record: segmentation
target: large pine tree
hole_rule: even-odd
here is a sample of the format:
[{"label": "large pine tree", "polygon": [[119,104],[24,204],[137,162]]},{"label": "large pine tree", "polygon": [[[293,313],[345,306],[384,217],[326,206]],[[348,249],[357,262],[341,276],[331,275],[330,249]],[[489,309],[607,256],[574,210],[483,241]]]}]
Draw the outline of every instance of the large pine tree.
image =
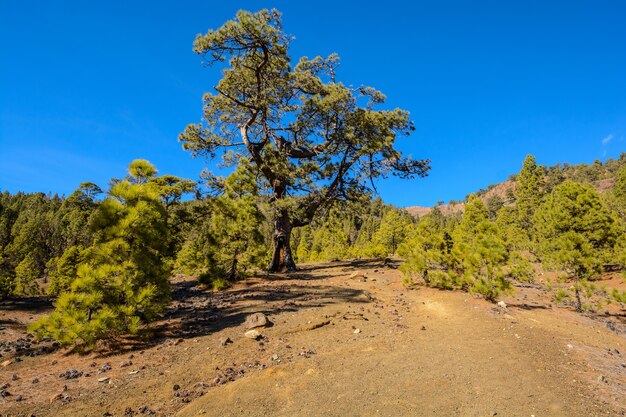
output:
[{"label": "large pine tree", "polygon": [[194,155],[216,156],[220,152],[229,164],[237,164],[242,158],[249,158],[257,172],[272,208],[271,219],[273,226],[273,252],[269,270],[296,269],[290,247],[292,229],[309,224],[317,212],[329,207],[337,200],[353,200],[368,192],[374,179],[391,174],[404,178],[427,175],[429,161],[406,158],[394,146],[397,137],[408,135],[413,129],[407,110],[378,110],[386,96],[371,87],[348,87],[336,79],[339,60],[335,53],[328,57],[302,58],[292,66],[289,50],[291,37],[283,32],[280,13],[275,10],[262,10],[256,13],[242,11],[218,29],[196,37],[193,50],[203,56],[209,64],[227,62],[214,92],[204,95],[204,124],[190,124],[180,136],[183,146]]}]

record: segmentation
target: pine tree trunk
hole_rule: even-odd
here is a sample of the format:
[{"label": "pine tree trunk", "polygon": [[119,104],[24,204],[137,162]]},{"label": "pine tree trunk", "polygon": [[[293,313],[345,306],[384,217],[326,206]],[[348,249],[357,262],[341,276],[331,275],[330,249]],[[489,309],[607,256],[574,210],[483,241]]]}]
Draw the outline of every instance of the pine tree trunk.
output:
[{"label": "pine tree trunk", "polygon": [[578,278],[576,284],[575,288],[576,306],[576,310],[579,312],[583,312],[581,299],[580,294]]},{"label": "pine tree trunk", "polygon": [[290,244],[292,226],[288,214],[285,212],[281,212],[276,217],[274,221],[273,254],[271,262],[268,268],[269,272],[292,271],[296,271],[296,266],[292,256]]},{"label": "pine tree trunk", "polygon": [[238,255],[236,251],[235,254],[233,256],[233,260],[230,268],[229,275],[229,281],[234,281],[237,276],[237,262],[238,264],[237,255]]}]

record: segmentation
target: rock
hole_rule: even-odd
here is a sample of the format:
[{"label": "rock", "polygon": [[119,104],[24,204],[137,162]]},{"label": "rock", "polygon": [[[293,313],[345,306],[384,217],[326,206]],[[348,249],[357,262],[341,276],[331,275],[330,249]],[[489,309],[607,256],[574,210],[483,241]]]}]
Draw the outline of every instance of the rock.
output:
[{"label": "rock", "polygon": [[499,301],[497,304],[497,306],[502,308],[505,309],[507,308],[507,304],[504,302],[503,301]]},{"label": "rock", "polygon": [[54,395],[51,399],[50,397],[50,402],[52,402],[58,400],[62,401],[63,403],[67,403],[71,401],[72,399],[72,397],[70,395],[62,393]]},{"label": "rock", "polygon": [[279,361],[279,357],[278,354],[274,354],[271,356],[271,360],[274,361]]},{"label": "rock", "polygon": [[127,367],[131,366],[133,364],[132,361],[124,361],[122,362],[121,362],[119,366],[121,367],[119,368]]},{"label": "rock", "polygon": [[100,377],[102,378],[98,378],[98,382],[103,383],[108,382],[110,379],[110,377]]},{"label": "rock", "polygon": [[233,341],[228,337],[220,339],[220,345],[222,346],[226,346],[233,343]]},{"label": "rock", "polygon": [[141,406],[140,408],[139,406],[138,412],[142,414],[146,414],[151,415],[155,414],[155,411],[152,410],[146,406]]},{"label": "rock", "polygon": [[5,367],[11,364],[13,362],[10,360],[7,360],[3,361],[0,365],[3,367]]},{"label": "rock", "polygon": [[0,390],[0,398],[5,398],[11,396],[11,393],[5,389],[1,389],[3,390]]},{"label": "rock", "polygon": [[367,277],[366,273],[362,271],[356,271],[350,275],[350,278],[353,279],[366,279]]},{"label": "rock", "polygon": [[178,391],[180,389],[180,385],[176,384],[173,385],[173,390],[176,391]]},{"label": "rock", "polygon": [[20,378],[15,374],[13,374],[11,378],[12,381],[16,381]]},{"label": "rock", "polygon": [[421,330],[424,331],[426,330],[426,327],[425,326],[421,326]]},{"label": "rock", "polygon": [[357,328],[357,330],[356,328],[353,332],[354,334],[358,334],[361,333],[361,330]]},{"label": "rock", "polygon": [[36,384],[39,383],[39,379],[37,378],[33,378],[31,382],[32,384]]},{"label": "rock", "polygon": [[266,315],[262,313],[255,313],[246,317],[244,325],[246,329],[250,329],[268,326],[269,322]]},{"label": "rock", "polygon": [[252,340],[257,340],[262,336],[260,332],[257,330],[250,330],[246,332],[245,331],[244,336],[247,338],[254,339]]},{"label": "rock", "polygon": [[600,375],[597,379],[599,382],[604,383],[608,383],[608,382],[607,378],[603,375]]},{"label": "rock", "polygon": [[79,378],[79,377],[83,375],[83,372],[75,369],[69,369],[60,374],[59,377],[66,380]]},{"label": "rock", "polygon": [[310,356],[315,354],[315,352],[311,350],[304,350],[300,352],[299,351],[298,355],[306,358],[309,358],[312,357]]},{"label": "rock", "polygon": [[24,399],[22,395],[18,395],[15,397],[15,401],[18,402],[23,401]]},{"label": "rock", "polygon": [[107,363],[103,364],[98,371],[98,373],[103,373],[108,371],[112,369],[111,365],[108,361]]}]

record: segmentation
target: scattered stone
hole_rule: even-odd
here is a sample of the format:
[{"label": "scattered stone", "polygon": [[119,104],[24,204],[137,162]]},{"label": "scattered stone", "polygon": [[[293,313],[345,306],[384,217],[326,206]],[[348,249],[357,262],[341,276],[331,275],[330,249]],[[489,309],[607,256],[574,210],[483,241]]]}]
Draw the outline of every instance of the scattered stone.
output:
[{"label": "scattered stone", "polygon": [[55,365],[59,362],[56,360],[52,360],[51,363],[51,365]]},{"label": "scattered stone", "polygon": [[131,375],[134,375],[140,372],[136,370],[134,371],[132,371],[127,374]]},{"label": "scattered stone", "polygon": [[75,369],[69,369],[60,374],[59,377],[66,380],[75,379],[81,377],[84,373]]},{"label": "scattered stone", "polygon": [[110,379],[110,377],[100,377],[102,378],[98,378],[98,382],[100,383],[104,383],[109,381]]},{"label": "scattered stone", "polygon": [[3,390],[0,390],[0,398],[5,398],[11,396],[11,393],[5,389],[1,389]]},{"label": "scattered stone", "polygon": [[356,328],[353,332],[354,334],[358,334],[361,333],[361,330],[357,328],[357,330]]},{"label": "scattered stone", "polygon": [[134,358],[134,354],[129,354],[128,357],[129,360]]},{"label": "scattered stone", "polygon": [[178,391],[180,389],[180,385],[176,384],[173,385],[173,390],[176,391]]},{"label": "scattered stone", "polygon": [[20,402],[24,400],[23,396],[22,395],[18,395],[15,397],[15,401],[18,402]]},{"label": "scattered stone", "polygon": [[144,414],[151,415],[156,414],[156,412],[146,406],[142,406],[138,408],[139,413]]},{"label": "scattered stone", "polygon": [[245,331],[244,335],[247,339],[248,338],[255,340],[258,340],[262,336],[260,332],[257,330],[250,330],[246,332]]},{"label": "scattered stone", "polygon": [[16,381],[20,378],[15,374],[13,374],[11,378],[12,381]]},{"label": "scattered stone", "polygon": [[350,275],[350,278],[353,279],[367,279],[367,276],[365,272],[361,271],[356,271]]},{"label": "scattered stone", "polygon": [[3,367],[5,367],[11,364],[13,362],[10,360],[7,360],[3,361],[0,365]]},{"label": "scattered stone", "polygon": [[301,356],[305,358],[310,358],[313,354],[314,356],[315,352],[311,350],[304,350],[299,353],[298,352],[298,356]]},{"label": "scattered stone", "polygon": [[59,400],[65,404],[70,402],[72,399],[72,397],[70,395],[62,393],[58,393],[60,394],[57,394],[50,399],[51,402]]},{"label": "scattered stone", "polygon": [[274,354],[271,356],[271,360],[274,361],[279,361],[279,357],[278,354]]},{"label": "scattered stone", "polygon": [[313,324],[309,326],[304,329],[305,331],[309,331],[317,329],[325,326],[331,324],[331,320],[326,320],[321,322]]},{"label": "scattered stone", "polygon": [[503,301],[499,301],[497,304],[498,307],[505,309],[507,308],[507,304]]},{"label": "scattered stone", "polygon": [[121,362],[119,366],[121,367],[119,368],[122,368],[132,366],[132,361],[125,361]]},{"label": "scattered stone", "polygon": [[246,329],[250,329],[267,326],[270,322],[265,314],[258,312],[260,313],[255,313],[248,316],[246,318],[244,325]]},{"label": "scattered stone", "polygon": [[222,346],[226,346],[233,343],[233,342],[229,337],[225,337],[220,340],[220,345]]},{"label": "scattered stone", "polygon": [[603,375],[600,375],[597,379],[599,382],[604,383],[608,383],[608,379]]},{"label": "scattered stone", "polygon": [[31,382],[32,384],[36,384],[39,383],[39,379],[35,377],[36,378],[33,378]]},{"label": "scattered stone", "polygon": [[98,371],[98,373],[103,373],[108,371],[112,369],[112,367],[110,363],[108,362],[104,364],[103,364]]},{"label": "scattered stone", "polygon": [[426,327],[425,326],[421,326],[421,330],[424,331],[426,330]]}]

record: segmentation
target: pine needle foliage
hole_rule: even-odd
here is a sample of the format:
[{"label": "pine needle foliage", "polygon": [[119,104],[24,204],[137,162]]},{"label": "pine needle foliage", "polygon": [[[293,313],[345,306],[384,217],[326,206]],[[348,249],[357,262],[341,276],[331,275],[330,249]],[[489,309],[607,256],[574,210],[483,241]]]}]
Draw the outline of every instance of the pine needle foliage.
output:
[{"label": "pine needle foliage", "polygon": [[555,188],[534,215],[535,231],[539,240],[539,248],[546,264],[551,267],[565,271],[573,281],[576,309],[582,312],[583,306],[581,296],[586,293],[587,281],[600,273],[604,262],[610,254],[617,237],[617,228],[614,219],[603,205],[597,191],[590,186],[568,180]]},{"label": "pine needle foliage", "polygon": [[155,189],[147,185],[146,172],[155,174],[156,170],[142,163],[140,172],[134,169],[138,164],[132,163],[130,171],[130,178],[115,184],[94,215],[94,226],[97,230],[95,244],[80,253],[83,260],[76,269],[76,277],[72,280],[69,291],[62,292],[55,304],[55,310],[48,316],[35,323],[30,329],[39,336],[50,336],[64,345],[75,343],[82,346],[92,347],[99,340],[123,334],[136,334],[144,324],[153,320],[162,312],[170,298],[169,273],[162,256],[167,244],[167,234],[165,210]]}]

